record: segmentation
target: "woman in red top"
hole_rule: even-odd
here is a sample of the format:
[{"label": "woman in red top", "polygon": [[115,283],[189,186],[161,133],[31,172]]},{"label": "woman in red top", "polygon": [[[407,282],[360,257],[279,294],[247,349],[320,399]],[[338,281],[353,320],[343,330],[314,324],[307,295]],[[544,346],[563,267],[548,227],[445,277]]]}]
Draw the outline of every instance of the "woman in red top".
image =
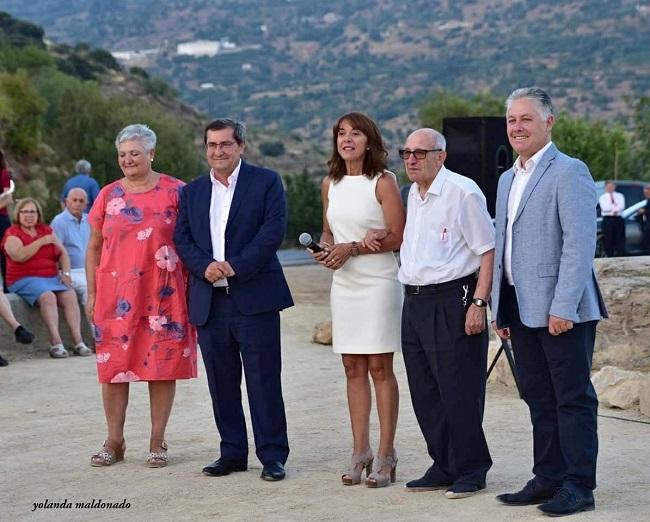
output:
[{"label": "woman in red top", "polygon": [[8,229],[3,240],[2,247],[7,256],[7,284],[10,291],[19,295],[31,305],[37,304],[50,336],[50,356],[54,358],[64,358],[69,355],[63,345],[58,327],[58,306],[62,307],[65,319],[70,329],[75,345],[73,349],[74,353],[80,355],[89,355],[93,352],[83,342],[80,329],[80,311],[75,291],[71,287],[69,256],[50,228],[42,222],[42,211],[37,201],[31,198],[25,198],[17,202],[14,217],[15,224]]}]

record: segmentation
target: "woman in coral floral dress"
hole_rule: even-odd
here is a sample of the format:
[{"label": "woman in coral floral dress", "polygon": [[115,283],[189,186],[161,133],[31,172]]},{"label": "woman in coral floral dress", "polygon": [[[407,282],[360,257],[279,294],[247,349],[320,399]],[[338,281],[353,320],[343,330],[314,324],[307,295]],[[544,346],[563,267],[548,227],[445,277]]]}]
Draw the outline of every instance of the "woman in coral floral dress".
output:
[{"label": "woman in coral floral dress", "polygon": [[124,459],[125,446],[123,433],[130,381],[148,381],[152,424],[148,462],[149,467],[161,467],[167,465],[167,447],[164,436],[174,397],[176,380],[196,377],[197,371],[195,331],[188,321],[185,296],[186,292],[187,274],[176,253],[172,237],[177,215],[179,194],[184,182],[152,170],[156,139],[155,133],[145,125],[128,125],[117,136],[118,161],[124,177],[102,189],[90,212],[89,219],[92,231],[87,254],[88,301],[86,311],[95,328],[97,366],[109,434],[101,450],[90,458],[92,466],[107,466]]}]

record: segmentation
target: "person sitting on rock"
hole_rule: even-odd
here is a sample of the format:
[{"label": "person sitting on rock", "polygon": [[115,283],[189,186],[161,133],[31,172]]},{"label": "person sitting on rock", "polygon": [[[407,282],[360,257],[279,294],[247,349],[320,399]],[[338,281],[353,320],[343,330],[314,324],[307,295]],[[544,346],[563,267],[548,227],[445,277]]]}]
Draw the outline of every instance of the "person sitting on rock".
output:
[{"label": "person sitting on rock", "polygon": [[[29,344],[33,341],[34,335],[22,326],[16,319],[12,311],[9,301],[2,291],[0,293],[0,316],[14,332],[15,340],[22,344]],[[0,355],[0,367],[9,365],[8,361]]]},{"label": "person sitting on rock", "polygon": [[43,214],[39,203],[34,198],[25,198],[16,202],[14,220],[14,224],[7,231],[2,241],[2,248],[7,256],[7,284],[10,291],[16,293],[31,305],[38,305],[40,313],[49,333],[51,345],[49,352],[52,358],[65,358],[69,355],[62,342],[58,325],[58,306],[62,308],[65,319],[70,329],[74,343],[73,352],[78,355],[91,356],[92,352],[83,341],[81,334],[81,319],[79,306],[70,275],[70,258],[50,227],[43,223]]}]

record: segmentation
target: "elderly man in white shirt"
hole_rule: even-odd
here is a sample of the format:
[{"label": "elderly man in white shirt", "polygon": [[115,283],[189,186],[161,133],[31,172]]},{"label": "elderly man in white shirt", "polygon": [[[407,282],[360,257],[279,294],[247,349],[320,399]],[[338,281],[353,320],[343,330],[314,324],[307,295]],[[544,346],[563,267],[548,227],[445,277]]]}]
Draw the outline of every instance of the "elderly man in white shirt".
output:
[{"label": "elderly man in white shirt", "polygon": [[485,479],[492,462],[482,427],[486,377],[488,334],[486,326],[486,307],[490,293],[495,240],[493,224],[487,210],[485,197],[475,182],[445,168],[445,138],[434,129],[418,129],[410,135],[400,153],[410,180],[414,182],[409,193],[406,225],[400,254],[402,263],[398,279],[406,286],[402,318],[402,346],[413,406],[433,463],[424,476],[405,484],[409,491],[424,491],[447,488],[446,498],[464,498],[485,489]]},{"label": "elderly man in white shirt", "polygon": [[622,212],[625,208],[625,197],[620,193],[615,191],[616,185],[614,182],[610,181],[605,184],[605,193],[600,196],[599,203],[603,219],[602,224],[604,247],[607,257],[625,256],[625,222],[621,215]]}]

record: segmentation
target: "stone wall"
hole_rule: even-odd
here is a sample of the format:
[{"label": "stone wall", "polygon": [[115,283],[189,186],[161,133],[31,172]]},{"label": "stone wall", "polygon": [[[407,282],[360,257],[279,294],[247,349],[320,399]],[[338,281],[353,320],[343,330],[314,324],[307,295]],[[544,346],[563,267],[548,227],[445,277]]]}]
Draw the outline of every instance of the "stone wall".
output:
[{"label": "stone wall", "polygon": [[[29,345],[25,345],[15,342],[14,334],[4,321],[0,320],[0,353],[11,362],[18,359],[38,357],[49,357],[49,339],[48,334],[39,312],[38,308],[29,306],[23,299],[14,294],[6,294],[16,319],[35,335],[33,343]],[[59,308],[59,330],[66,349],[73,345],[69,330],[63,316],[63,310]],[[86,319],[82,308],[82,335],[84,340],[89,347],[94,346],[90,325]]]},{"label": "stone wall", "polygon": [[650,256],[641,257],[596,259],[595,266],[602,293],[609,312],[609,319],[601,321],[598,327],[593,364],[594,369],[599,369],[605,366],[614,366],[627,370],[650,371]]}]

